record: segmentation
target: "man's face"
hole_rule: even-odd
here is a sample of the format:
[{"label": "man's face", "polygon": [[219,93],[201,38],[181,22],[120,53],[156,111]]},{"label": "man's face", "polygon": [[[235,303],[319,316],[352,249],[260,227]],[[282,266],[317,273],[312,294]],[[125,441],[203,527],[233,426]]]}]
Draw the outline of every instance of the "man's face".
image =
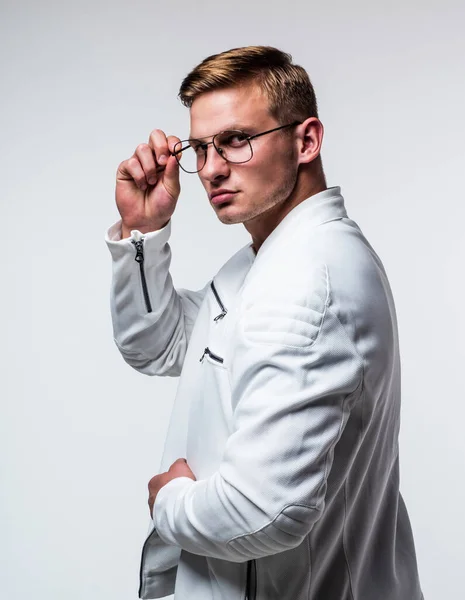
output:
[{"label": "man's face", "polygon": [[[242,164],[230,164],[222,158],[211,144],[208,147],[206,164],[199,174],[200,179],[210,199],[211,204],[222,223],[244,223],[260,215],[285,200],[291,195],[297,180],[296,148],[293,136],[285,130],[271,133],[250,141],[254,154],[251,160]],[[214,134],[227,130],[242,130],[249,136],[281,125],[268,113],[268,101],[257,86],[251,84],[246,86],[228,88],[202,94],[194,101],[190,111],[191,125],[190,138],[198,139],[205,138],[209,141]],[[235,192],[223,202],[219,202],[210,196],[219,190]]]}]

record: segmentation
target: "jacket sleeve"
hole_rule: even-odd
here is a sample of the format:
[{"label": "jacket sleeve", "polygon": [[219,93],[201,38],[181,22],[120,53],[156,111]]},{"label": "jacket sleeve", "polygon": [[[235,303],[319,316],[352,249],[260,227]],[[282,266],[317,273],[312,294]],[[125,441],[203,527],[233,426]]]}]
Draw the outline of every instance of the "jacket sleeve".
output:
[{"label": "jacket sleeve", "polygon": [[149,375],[178,376],[181,371],[189,339],[201,304],[209,284],[199,291],[191,291],[184,289],[175,289],[169,271],[171,259],[171,251],[168,242],[171,231],[171,220],[160,230],[142,235],[139,231],[131,231],[131,238],[120,240],[120,221],[112,226],[107,233],[105,239],[112,257],[112,278],[110,302],[114,337],[115,342],[125,361],[137,370]]},{"label": "jacket sleeve", "polygon": [[323,267],[313,279],[308,297],[303,299],[262,297],[242,302],[231,360],[231,386],[233,409],[233,431],[228,439],[220,467],[210,478],[196,481],[183,477],[172,480],[159,491],[154,506],[154,522],[161,538],[169,544],[176,544],[192,553],[239,562],[277,553],[299,545],[324,510],[327,478],[332,466],[334,449],[342,433],[352,407],[360,396],[363,378],[363,364],[352,341],[331,308],[331,301],[326,271]]}]

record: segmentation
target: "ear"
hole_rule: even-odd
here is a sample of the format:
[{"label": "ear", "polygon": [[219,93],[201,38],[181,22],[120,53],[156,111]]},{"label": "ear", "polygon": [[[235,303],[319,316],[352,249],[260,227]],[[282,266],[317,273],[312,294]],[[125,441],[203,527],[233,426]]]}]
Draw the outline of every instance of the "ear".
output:
[{"label": "ear", "polygon": [[319,119],[315,117],[310,117],[301,123],[296,129],[297,136],[298,164],[302,164],[309,163],[319,156],[323,139],[324,131],[323,125]]}]

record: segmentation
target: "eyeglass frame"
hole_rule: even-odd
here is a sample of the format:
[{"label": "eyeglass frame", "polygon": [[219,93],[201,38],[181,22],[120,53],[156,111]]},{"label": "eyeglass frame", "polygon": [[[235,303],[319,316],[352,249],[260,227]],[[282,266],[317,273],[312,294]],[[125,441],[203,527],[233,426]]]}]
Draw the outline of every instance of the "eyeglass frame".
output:
[{"label": "eyeglass frame", "polygon": [[[191,143],[182,148],[171,153],[176,159],[181,169],[185,172],[191,174],[195,174],[200,172],[204,168],[207,161],[207,152],[206,150],[209,145],[213,145],[218,154],[227,162],[234,164],[244,164],[253,159],[253,147],[250,141],[261,136],[289,127],[296,126],[302,124],[302,121],[294,121],[294,122],[284,125],[262,132],[248,136],[246,136],[244,141],[248,142],[250,148],[251,154],[250,158],[245,161],[235,162],[236,161],[231,161],[224,157],[219,148],[215,145],[214,141],[216,137],[224,133],[228,132],[245,134],[245,132],[241,130],[225,130],[213,135],[211,141],[203,143],[201,145],[205,151],[205,158],[203,166],[198,171],[189,171],[182,167],[180,160],[177,155],[192,147]],[[188,140],[182,140],[176,143],[175,146],[184,142],[190,142],[189,138]]]}]

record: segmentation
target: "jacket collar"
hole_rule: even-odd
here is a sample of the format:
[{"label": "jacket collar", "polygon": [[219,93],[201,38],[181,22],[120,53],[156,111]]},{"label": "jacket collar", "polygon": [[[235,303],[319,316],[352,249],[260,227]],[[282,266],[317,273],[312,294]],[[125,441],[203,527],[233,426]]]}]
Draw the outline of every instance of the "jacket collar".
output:
[{"label": "jacket collar", "polygon": [[307,227],[316,227],[326,222],[343,218],[348,216],[346,211],[340,186],[335,186],[311,196],[304,200],[290,211],[264,241],[256,256],[252,246],[252,241],[249,245],[249,250],[253,257],[262,255],[267,248],[283,236],[292,235],[291,230],[296,226],[297,222],[305,221]]}]

